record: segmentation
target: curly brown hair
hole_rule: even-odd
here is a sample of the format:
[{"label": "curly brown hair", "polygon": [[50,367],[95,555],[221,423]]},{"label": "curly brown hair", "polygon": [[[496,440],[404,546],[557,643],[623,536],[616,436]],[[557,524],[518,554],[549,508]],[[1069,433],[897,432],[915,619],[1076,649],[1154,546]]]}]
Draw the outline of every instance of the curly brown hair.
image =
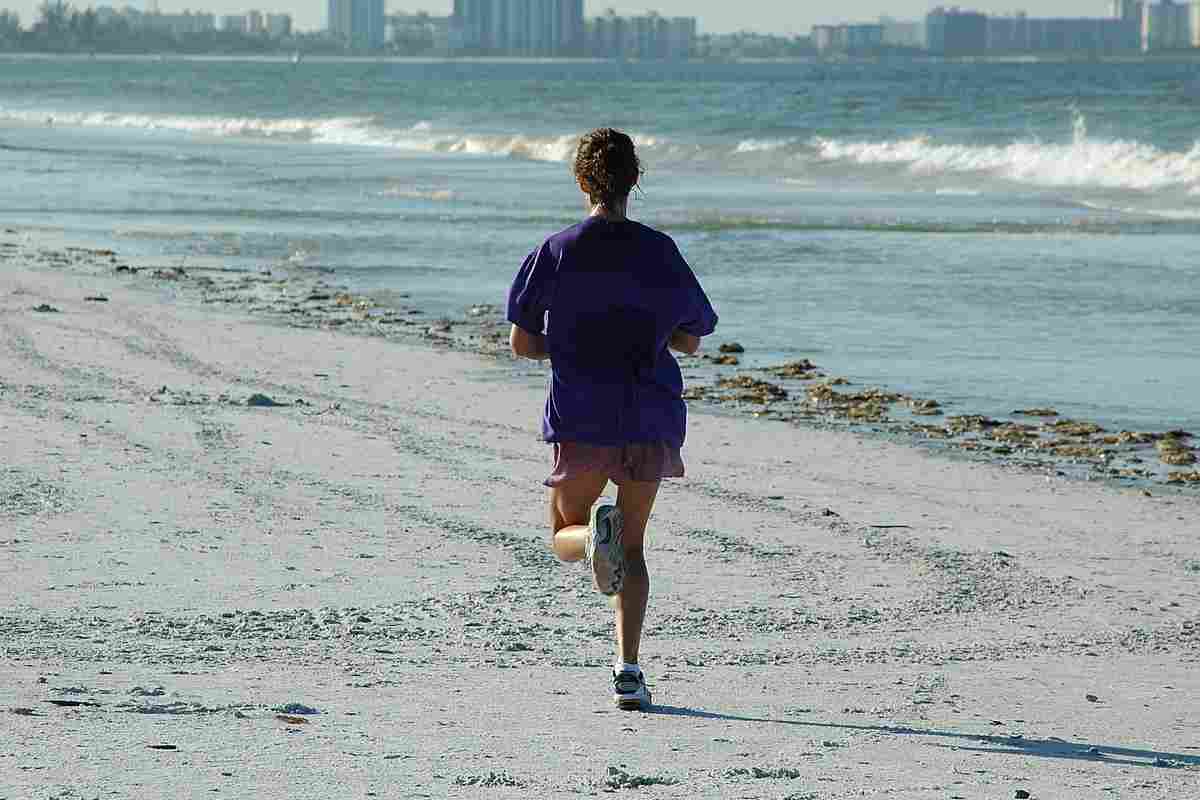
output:
[{"label": "curly brown hair", "polygon": [[632,139],[626,133],[610,128],[598,128],[581,137],[573,164],[573,172],[580,186],[588,195],[592,203],[611,210],[637,186],[642,171]]}]

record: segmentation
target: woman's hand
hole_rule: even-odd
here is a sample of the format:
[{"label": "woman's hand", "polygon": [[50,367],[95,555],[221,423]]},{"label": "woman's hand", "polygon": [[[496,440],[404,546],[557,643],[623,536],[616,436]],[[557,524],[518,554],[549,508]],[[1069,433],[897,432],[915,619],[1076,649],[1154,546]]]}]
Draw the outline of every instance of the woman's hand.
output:
[{"label": "woman's hand", "polygon": [[549,357],[547,346],[546,337],[541,335],[531,333],[513,324],[510,331],[510,346],[512,351],[516,356],[535,360],[541,360]]},{"label": "woman's hand", "polygon": [[681,353],[692,355],[696,353],[700,346],[701,338],[687,333],[680,329],[676,329],[671,335],[668,345],[671,349]]}]

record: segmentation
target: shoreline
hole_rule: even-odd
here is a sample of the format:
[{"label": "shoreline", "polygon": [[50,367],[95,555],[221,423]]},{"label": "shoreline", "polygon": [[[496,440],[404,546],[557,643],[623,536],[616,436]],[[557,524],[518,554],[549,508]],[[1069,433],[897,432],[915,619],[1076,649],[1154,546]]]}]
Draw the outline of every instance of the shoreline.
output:
[{"label": "shoreline", "polygon": [[[959,797],[1097,795],[1133,800],[1187,797],[1200,771],[1200,721],[1189,699],[1200,691],[1200,547],[1194,535],[1200,497],[1139,493],[949,458],[854,433],[750,420],[742,414],[694,414],[685,451],[689,476],[661,488],[647,554],[655,587],[642,652],[657,706],[649,713],[617,713],[610,704],[611,612],[578,568],[556,563],[545,545],[546,447],[538,440],[539,372],[450,347],[437,319],[356,305],[355,297],[306,300],[312,287],[261,274],[219,273],[220,261],[154,278],[107,250],[70,251],[48,234],[19,254],[0,249],[0,637],[0,798],[53,796],[326,798],[332,785],[359,796],[503,798],[605,796],[728,798]],[[347,336],[348,326],[368,324],[403,335]],[[263,315],[310,304],[330,313]],[[399,321],[364,323],[374,313]]]},{"label": "shoreline", "polygon": [[571,57],[419,55],[305,53],[302,48],[293,48],[285,52],[246,53],[192,52],[167,50],[132,52],[75,51],[67,52],[35,51],[0,51],[0,60],[67,61],[125,61],[154,62],[165,60],[201,62],[250,62],[295,64],[294,53],[299,50],[305,63],[406,63],[433,64],[475,63],[486,64],[536,64],[559,65],[586,64],[639,65],[676,67],[680,66],[767,65],[793,66],[877,64],[1035,65],[1094,64],[1132,65],[1141,64],[1191,64],[1200,60],[1200,54],[1193,50],[1176,50],[1147,53],[1097,54],[1087,52],[1041,53],[956,56],[941,56],[924,53],[892,53],[873,56],[829,55],[724,58],[720,57],[667,60],[581,56]]},{"label": "shoreline", "polygon": [[[852,378],[831,374],[807,359],[769,366],[742,366],[747,349],[742,343],[722,341],[718,331],[702,354],[676,357],[685,376],[685,397],[692,409],[754,417],[762,421],[871,435],[932,452],[939,457],[965,457],[1021,470],[1146,491],[1152,489],[1186,493],[1200,490],[1199,440],[1191,430],[1109,430],[1092,421],[1061,417],[1055,409],[1030,405],[1001,418],[945,408],[940,401],[853,382]],[[224,269],[217,258],[194,260],[186,266],[161,266],[163,260],[150,257],[129,259],[103,247],[101,260],[84,264],[95,249],[76,241],[60,243],[57,249],[34,245],[32,253],[11,247],[12,232],[0,238],[5,253],[34,258],[61,268],[111,272],[132,280],[163,282],[191,294],[201,303],[234,309],[291,326],[324,329],[450,348],[510,362],[506,323],[497,303],[477,303],[456,317],[430,317],[408,293],[392,291],[357,293],[337,281],[336,272],[278,265],[256,272]],[[512,375],[545,374],[542,365],[511,362]]]}]

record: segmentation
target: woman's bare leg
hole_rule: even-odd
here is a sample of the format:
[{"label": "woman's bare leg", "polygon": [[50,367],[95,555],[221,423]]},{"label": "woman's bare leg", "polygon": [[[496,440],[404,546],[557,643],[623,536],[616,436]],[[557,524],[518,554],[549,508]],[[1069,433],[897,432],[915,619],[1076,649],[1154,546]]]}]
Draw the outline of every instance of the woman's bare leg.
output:
[{"label": "woman's bare leg", "polygon": [[[659,487],[659,481],[645,482],[626,481],[619,488],[617,504],[622,513],[622,541],[627,567],[622,591],[613,597],[618,655],[625,663],[638,664],[640,642],[649,593],[649,577],[644,558],[644,540],[646,528]],[[608,481],[607,473],[593,472],[577,476],[551,489],[549,497],[549,513],[553,534],[551,546],[559,560],[571,562],[585,558],[591,508],[606,488]]]},{"label": "woman's bare leg", "polygon": [[582,561],[586,553],[591,508],[600,497],[608,483],[607,472],[587,472],[571,478],[549,491],[549,511],[552,534],[551,547],[558,559],[567,562]]},{"label": "woman's bare leg", "polygon": [[622,591],[614,596],[618,655],[624,663],[638,664],[640,642],[650,588],[649,576],[644,558],[644,535],[660,483],[625,481],[619,488],[617,504],[622,514],[622,539],[627,565]]}]

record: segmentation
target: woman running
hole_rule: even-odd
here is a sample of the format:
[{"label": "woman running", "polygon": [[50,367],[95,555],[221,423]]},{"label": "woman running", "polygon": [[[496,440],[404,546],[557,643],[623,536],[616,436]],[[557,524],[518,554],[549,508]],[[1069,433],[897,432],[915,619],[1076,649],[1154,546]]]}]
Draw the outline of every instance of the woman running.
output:
[{"label": "woman running", "polygon": [[[680,452],[685,436],[686,414],[680,369],[669,349],[693,355],[717,324],[717,316],[694,274],[669,236],[627,218],[628,197],[642,173],[632,140],[622,132],[603,127],[581,137],[574,161],[574,177],[589,202],[590,215],[583,221],[552,236],[526,258],[509,291],[507,307],[512,352],[521,357],[551,360],[552,374],[542,425],[543,440],[554,444],[554,469],[547,480],[553,551],[561,561],[589,560],[596,589],[614,599],[617,656],[613,674],[615,704],[625,710],[648,709],[652,700],[639,661],[639,647],[649,592],[649,578],[643,554],[644,535],[661,479],[685,474]],[[610,479],[619,487],[616,505],[597,504]]]}]

